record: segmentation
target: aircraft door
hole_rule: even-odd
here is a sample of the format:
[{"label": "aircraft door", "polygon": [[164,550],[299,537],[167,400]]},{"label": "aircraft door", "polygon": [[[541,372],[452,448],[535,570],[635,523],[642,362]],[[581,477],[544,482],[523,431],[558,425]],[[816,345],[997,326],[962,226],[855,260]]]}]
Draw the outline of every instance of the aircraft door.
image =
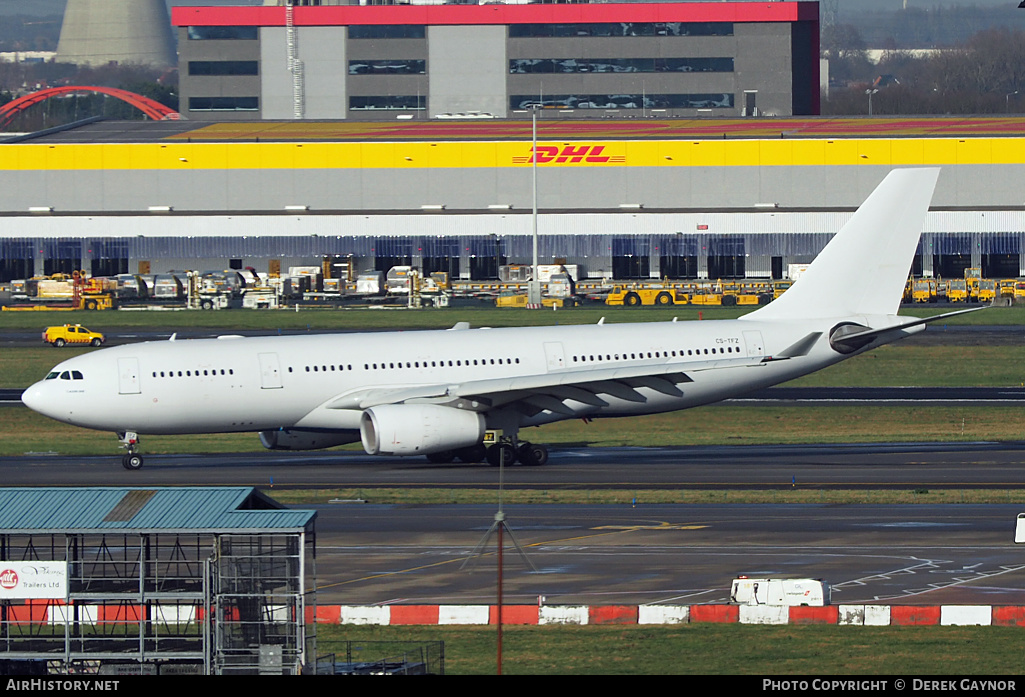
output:
[{"label": "aircraft door", "polygon": [[261,353],[259,356],[261,375],[261,389],[278,389],[282,387],[280,367],[277,353]]},{"label": "aircraft door", "polygon": [[561,342],[548,342],[544,344],[547,363],[547,370],[550,372],[565,369],[565,356],[563,346]]},{"label": "aircraft door", "polygon": [[764,347],[761,332],[757,331],[744,331],[743,334],[747,350],[747,355],[750,357],[764,356]]},{"label": "aircraft door", "polygon": [[119,394],[139,394],[141,391],[139,381],[139,366],[137,358],[118,358]]}]

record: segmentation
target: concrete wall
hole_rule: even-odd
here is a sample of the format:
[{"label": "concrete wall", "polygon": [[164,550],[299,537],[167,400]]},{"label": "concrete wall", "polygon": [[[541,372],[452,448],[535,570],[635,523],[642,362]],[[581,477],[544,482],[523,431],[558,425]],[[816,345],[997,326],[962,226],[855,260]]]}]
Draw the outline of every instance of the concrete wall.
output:
[{"label": "concrete wall", "polygon": [[345,29],[338,27],[308,27],[303,29],[300,35],[299,56],[303,63],[305,82],[305,103],[304,116],[308,119],[332,119],[345,118],[348,106],[347,87],[347,46]]},{"label": "concrete wall", "polygon": [[477,111],[504,118],[507,114],[506,82],[508,67],[505,26],[430,26],[428,30],[428,65],[430,96],[428,108],[431,117],[446,113]]},{"label": "concrete wall", "polygon": [[[289,205],[304,205],[316,210],[347,211],[419,211],[423,205],[444,205],[447,210],[487,211],[490,204],[508,204],[519,210],[531,208],[530,167],[406,168],[189,168],[196,155],[186,152],[180,168],[154,169],[48,169],[17,171],[0,169],[0,212],[24,212],[34,206],[49,206],[60,212],[138,212],[155,205],[173,206],[176,211],[281,211]],[[857,207],[891,168],[890,164],[858,167],[801,166],[755,167],[539,167],[538,201],[542,210],[618,210],[621,204],[641,204],[644,209],[750,209],[756,207],[845,209]],[[944,166],[933,202],[933,207],[1022,207],[1023,198],[1015,183],[1025,179],[1025,164]],[[412,162],[423,156],[414,148],[408,149]],[[406,144],[397,144],[394,151],[405,152]],[[530,144],[521,145],[528,156]]]}]

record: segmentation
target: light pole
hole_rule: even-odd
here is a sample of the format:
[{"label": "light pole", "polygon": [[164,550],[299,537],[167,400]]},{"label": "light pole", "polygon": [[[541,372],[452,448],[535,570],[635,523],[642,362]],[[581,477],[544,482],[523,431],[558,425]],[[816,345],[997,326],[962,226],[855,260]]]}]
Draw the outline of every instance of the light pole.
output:
[{"label": "light pole", "polygon": [[1016,91],[1005,94],[1005,112],[1009,112],[1009,97],[1019,94],[1019,91]]},{"label": "light pole", "polygon": [[537,208],[537,164],[538,160],[537,145],[537,114],[541,106],[540,102],[530,106],[532,117],[532,269],[531,278],[527,285],[527,301],[528,307],[541,308],[541,286],[538,274],[538,231]]},{"label": "light pole", "polygon": [[879,90],[870,88],[865,90],[865,92],[868,96],[868,115],[871,116],[873,115],[872,97]]}]

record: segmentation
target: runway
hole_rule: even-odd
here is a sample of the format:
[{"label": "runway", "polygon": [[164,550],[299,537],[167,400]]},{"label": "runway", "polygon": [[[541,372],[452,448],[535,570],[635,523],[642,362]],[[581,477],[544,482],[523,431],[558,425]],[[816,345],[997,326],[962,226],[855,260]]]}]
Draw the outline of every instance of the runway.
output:
[{"label": "runway", "polygon": [[[730,582],[737,574],[823,578],[832,584],[834,604],[1024,604],[1025,600],[1025,551],[1012,543],[1017,506],[640,505],[631,506],[505,506],[509,527],[537,572],[533,571],[506,539],[504,598],[509,604],[690,604],[727,602]],[[487,557],[469,557],[492,523],[497,506],[387,506],[340,504],[318,506],[318,602],[326,604],[485,604],[494,601],[496,584],[495,540],[491,538]]]},{"label": "runway", "polygon": [[[649,505],[641,494],[635,505],[505,505],[509,525],[538,571],[532,572],[507,541],[505,600],[510,603],[589,604],[693,604],[725,601],[731,579],[738,574],[804,576],[826,579],[834,588],[834,603],[955,604],[1025,604],[1025,549],[1012,544],[1018,505],[783,505]],[[284,488],[423,487],[482,489],[477,505],[397,505],[319,502],[305,507],[317,510],[317,573],[320,604],[485,603],[495,600],[494,554],[479,558],[469,571],[459,569],[492,524],[497,508],[497,469],[480,465],[428,465],[426,461],[377,458],[350,452],[295,454],[267,452],[203,456],[149,456],[143,470],[126,474],[115,457],[76,458],[41,455],[0,459],[0,471],[7,486],[255,485],[271,493]],[[506,487],[543,489],[778,488],[1022,488],[1025,443],[975,443],[964,445],[938,444],[669,448],[555,448],[550,463],[541,468],[515,467],[505,470]]]},{"label": "runway", "polygon": [[[798,487],[816,489],[1025,489],[1025,442],[978,442],[974,443],[900,443],[824,445],[783,445],[597,448],[552,445],[550,462],[543,467],[511,467],[505,469],[505,482],[508,487],[536,489],[788,489]],[[144,468],[126,475],[118,455],[85,457],[55,456],[45,453],[0,458],[0,471],[7,486],[32,486],[57,483],[63,486],[141,485],[145,486],[206,485],[245,485],[286,489],[413,487],[494,489],[498,484],[498,470],[483,464],[432,465],[423,458],[393,458],[369,456],[360,451],[259,452],[200,455],[147,455]]]}]

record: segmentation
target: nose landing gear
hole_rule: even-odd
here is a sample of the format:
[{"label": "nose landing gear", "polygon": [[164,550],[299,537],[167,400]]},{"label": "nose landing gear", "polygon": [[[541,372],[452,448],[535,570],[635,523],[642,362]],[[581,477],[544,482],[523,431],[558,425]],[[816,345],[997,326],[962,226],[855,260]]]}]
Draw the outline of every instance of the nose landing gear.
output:
[{"label": "nose landing gear", "polygon": [[122,444],[121,447],[127,451],[123,456],[122,461],[123,467],[127,470],[140,470],[144,463],[143,457],[136,452],[139,442],[139,438],[137,434],[129,431],[118,434]]}]

